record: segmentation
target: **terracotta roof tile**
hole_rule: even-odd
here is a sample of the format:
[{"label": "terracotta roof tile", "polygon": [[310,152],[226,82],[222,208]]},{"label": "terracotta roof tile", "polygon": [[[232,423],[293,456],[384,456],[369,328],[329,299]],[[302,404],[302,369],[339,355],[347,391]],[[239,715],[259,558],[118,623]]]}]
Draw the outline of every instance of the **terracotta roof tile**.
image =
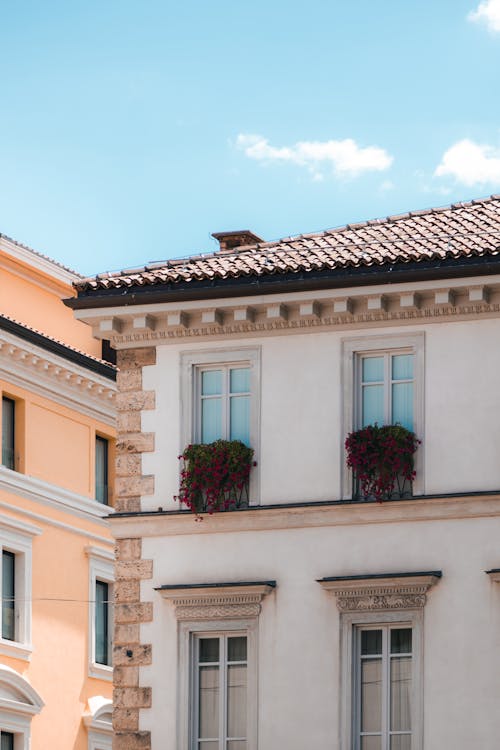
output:
[{"label": "terracotta roof tile", "polygon": [[354,223],[317,233],[310,233],[271,242],[260,242],[240,247],[230,253],[215,253],[153,263],[141,268],[103,274],[75,282],[77,291],[91,291],[217,279],[233,279],[243,277],[305,272],[425,261],[435,259],[460,258],[500,254],[500,194],[485,199],[456,203],[451,206],[414,211],[385,218]]}]

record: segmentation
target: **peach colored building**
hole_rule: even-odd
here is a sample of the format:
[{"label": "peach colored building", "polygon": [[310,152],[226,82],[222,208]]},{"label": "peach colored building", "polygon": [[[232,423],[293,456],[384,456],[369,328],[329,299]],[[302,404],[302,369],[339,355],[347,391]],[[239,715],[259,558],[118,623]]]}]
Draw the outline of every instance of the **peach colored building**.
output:
[{"label": "peach colored building", "polygon": [[111,747],[111,707],[112,691],[111,640],[113,580],[113,547],[106,518],[112,505],[111,472],[114,432],[115,367],[102,358],[102,344],[94,340],[88,327],[76,321],[61,300],[73,295],[72,284],[79,275],[0,234],[0,387],[2,399],[2,459],[0,469],[0,538],[2,573],[2,630],[0,640],[0,725],[2,750],[106,750]]}]

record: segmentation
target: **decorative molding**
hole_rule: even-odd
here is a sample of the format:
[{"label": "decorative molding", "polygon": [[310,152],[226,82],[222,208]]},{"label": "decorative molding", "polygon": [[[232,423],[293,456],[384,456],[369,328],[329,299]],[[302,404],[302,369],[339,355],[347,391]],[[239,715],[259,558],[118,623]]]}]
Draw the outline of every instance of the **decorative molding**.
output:
[{"label": "decorative molding", "polygon": [[[421,321],[428,323],[441,322],[445,319],[471,318],[479,315],[497,318],[500,314],[500,302],[489,303],[485,301],[430,305],[419,302],[419,298],[415,295],[412,306],[404,304],[410,299],[408,295],[402,304],[398,303],[396,308],[392,307],[390,298],[384,301],[384,307],[377,309],[365,309],[353,312],[352,300],[338,300],[333,304],[337,310],[345,307],[345,311],[335,312],[332,306],[322,305],[320,315],[315,314],[298,316],[283,312],[283,305],[267,307],[271,317],[256,313],[251,320],[250,315],[243,320],[237,320],[233,312],[233,323],[226,315],[224,325],[202,324],[200,319],[192,316],[193,320],[189,327],[177,325],[158,325],[156,331],[133,331],[131,323],[124,334],[111,336],[112,343],[117,347],[132,347],[182,338],[197,338],[235,335],[297,332],[309,329],[336,328],[352,328],[369,324],[398,323],[406,324]],[[287,319],[281,314],[288,314]],[[96,337],[99,333],[94,330]]]},{"label": "decorative molding", "polygon": [[427,591],[440,580],[440,572],[410,575],[366,576],[345,577],[328,579],[322,579],[318,581],[324,590],[334,593],[337,599],[337,605],[340,612],[388,611],[412,609],[420,609],[425,606]]},{"label": "decorative molding", "polygon": [[106,561],[114,562],[115,558],[113,549],[107,549],[93,545],[86,545],[85,548],[85,552],[88,557],[96,559],[100,559]]},{"label": "decorative molding", "polygon": [[25,678],[13,669],[4,665],[0,665],[0,710],[30,716],[38,714],[44,706],[44,703],[37,691],[29,684]]},{"label": "decorative molding", "polygon": [[[113,545],[113,540],[91,532],[85,529],[79,528],[73,524],[69,524],[53,519],[45,514],[38,513],[28,510],[17,505],[10,504],[6,502],[0,501],[0,507],[9,511],[19,513],[34,520],[40,521],[45,524],[68,531],[75,534],[83,536],[87,539],[91,539],[99,543]],[[98,520],[99,524],[105,525],[105,520]]]},{"label": "decorative molding", "polygon": [[0,489],[33,501],[56,508],[60,510],[68,511],[76,515],[95,522],[106,524],[105,518],[114,512],[113,508],[99,503],[95,500],[75,493],[71,491],[30,476],[22,474],[7,468],[0,466]]},{"label": "decorative molding", "polygon": [[116,394],[116,384],[108,379],[75,364],[71,364],[65,359],[29,343],[22,341],[17,336],[0,330],[0,377],[5,380],[88,416],[114,425],[115,413],[114,401]]},{"label": "decorative molding", "polygon": [[236,619],[258,617],[261,609],[261,602],[264,596],[272,592],[275,587],[275,583],[267,582],[268,583],[230,584],[216,585],[212,586],[163,587],[157,589],[163,597],[174,605],[177,619],[181,621]]},{"label": "decorative molding", "polygon": [[194,515],[190,511],[150,512],[112,515],[110,521],[114,538],[192,535],[286,529],[308,528],[332,526],[349,526],[399,523],[408,524],[423,521],[481,518],[500,518],[500,492],[489,496],[473,495],[415,498],[381,503],[354,501],[338,501],[322,504],[288,504],[281,506],[276,505],[267,507],[263,505],[235,511],[227,511],[205,516],[203,523],[196,523]]}]

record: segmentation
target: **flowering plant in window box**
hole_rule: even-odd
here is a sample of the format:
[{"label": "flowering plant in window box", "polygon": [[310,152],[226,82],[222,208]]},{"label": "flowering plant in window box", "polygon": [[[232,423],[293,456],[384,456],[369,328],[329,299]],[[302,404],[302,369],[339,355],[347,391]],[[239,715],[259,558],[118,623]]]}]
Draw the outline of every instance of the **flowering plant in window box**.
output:
[{"label": "flowering plant in window box", "polygon": [[256,465],[253,459],[254,451],[239,440],[218,440],[209,444],[190,444],[178,458],[183,461],[179,493],[176,499],[196,513],[222,511],[248,506],[249,479],[252,466]]},{"label": "flowering plant in window box", "polygon": [[420,442],[414,433],[399,424],[378,427],[377,423],[362,428],[349,434],[345,442],[345,447],[347,454],[347,465],[354,473],[354,497],[366,499],[373,498],[379,502],[389,499],[400,499],[411,496],[411,482],[415,478],[414,461],[414,454]]}]

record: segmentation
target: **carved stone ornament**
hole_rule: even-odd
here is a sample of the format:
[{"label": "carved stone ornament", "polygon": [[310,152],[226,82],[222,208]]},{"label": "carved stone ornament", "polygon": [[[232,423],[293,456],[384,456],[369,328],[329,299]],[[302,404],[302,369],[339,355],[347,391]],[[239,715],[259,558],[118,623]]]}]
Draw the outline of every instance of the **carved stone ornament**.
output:
[{"label": "carved stone ornament", "polygon": [[412,609],[422,609],[425,605],[427,592],[440,578],[440,572],[433,573],[398,576],[377,577],[361,576],[324,579],[318,581],[323,588],[335,594],[338,608],[341,612],[386,611],[392,611]]},{"label": "carved stone ornament", "polygon": [[436,303],[436,295],[432,295],[430,290],[425,298],[415,292],[402,295],[398,293],[387,293],[378,297],[359,296],[333,300],[329,298],[297,302],[290,301],[285,305],[254,304],[251,313],[242,315],[239,307],[227,306],[216,312],[203,308],[157,316],[154,327],[139,327],[133,323],[134,312],[131,308],[121,315],[123,326],[120,331],[114,330],[103,334],[96,321],[93,334],[98,338],[104,336],[111,339],[116,347],[140,346],[149,343],[173,341],[179,339],[237,335],[273,334],[277,332],[301,332],[307,329],[336,328],[348,328],[361,325],[406,322],[428,322],[455,318],[498,317],[500,313],[500,285],[491,289],[491,295],[484,292],[479,300],[466,288],[460,289],[456,295],[447,290],[447,303]]},{"label": "carved stone ornament", "polygon": [[275,582],[265,582],[267,583],[228,584],[209,586],[161,587],[157,589],[165,599],[171,601],[175,608],[176,617],[180,621],[235,619],[254,617],[258,617],[261,609],[261,602],[264,596],[272,592],[275,586]]}]

